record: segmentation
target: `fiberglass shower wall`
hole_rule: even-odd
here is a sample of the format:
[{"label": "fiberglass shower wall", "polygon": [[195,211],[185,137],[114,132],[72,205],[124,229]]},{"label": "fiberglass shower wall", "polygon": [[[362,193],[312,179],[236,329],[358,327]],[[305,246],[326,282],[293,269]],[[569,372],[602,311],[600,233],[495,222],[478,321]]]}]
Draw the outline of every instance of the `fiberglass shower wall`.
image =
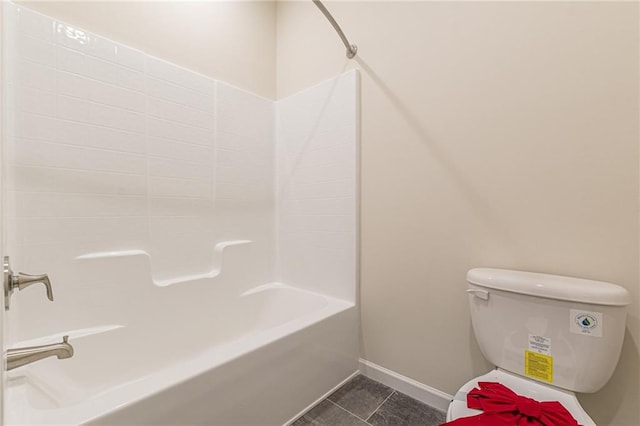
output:
[{"label": "fiberglass shower wall", "polygon": [[278,238],[279,275],[283,282],[355,303],[357,278],[358,146],[358,97],[359,75],[355,69],[342,75],[277,102],[277,168]]},{"label": "fiberglass shower wall", "polygon": [[5,160],[8,164],[5,254],[10,255],[15,270],[50,274],[56,302],[48,302],[39,288],[13,295],[10,326],[18,340],[107,324],[126,324],[128,315],[134,315],[144,300],[132,300],[134,293],[146,299],[154,295],[136,292],[138,288],[222,277],[221,263],[244,268],[242,276],[226,277],[234,286],[246,288],[271,281],[274,274],[274,106],[272,102],[15,5],[7,4],[4,12],[5,86]]},{"label": "fiberglass shower wall", "polygon": [[14,293],[9,317],[10,343],[106,326],[123,326],[144,315],[144,305],[165,298],[167,317],[190,308],[180,303],[180,287],[196,281],[210,283],[212,293],[202,297],[236,297],[246,289],[275,280],[355,302],[356,274],[356,125],[357,75],[354,71],[276,103],[179,67],[72,26],[8,3],[4,4],[4,98],[5,226],[4,254],[11,256],[13,270],[50,274],[56,302],[48,302],[41,287]]}]

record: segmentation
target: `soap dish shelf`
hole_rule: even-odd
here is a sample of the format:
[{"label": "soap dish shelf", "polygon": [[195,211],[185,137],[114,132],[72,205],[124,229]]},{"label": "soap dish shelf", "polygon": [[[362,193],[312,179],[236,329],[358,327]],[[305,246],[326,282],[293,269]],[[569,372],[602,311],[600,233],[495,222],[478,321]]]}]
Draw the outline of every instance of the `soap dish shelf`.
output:
[{"label": "soap dish shelf", "polygon": [[[215,278],[221,274],[223,265],[223,254],[226,249],[230,247],[244,245],[252,243],[252,240],[230,240],[217,243],[214,248],[212,267],[209,272],[200,274],[188,275],[167,279],[153,279],[153,271],[150,276],[153,284],[159,287],[165,287],[177,284],[182,284],[196,281],[204,279],[210,279]],[[129,257],[136,257],[140,256],[145,257],[149,265],[149,270],[152,271],[151,256],[147,251],[141,250],[123,250],[119,251],[97,252],[87,253],[76,257],[75,260],[80,261],[85,261],[111,259]]]}]

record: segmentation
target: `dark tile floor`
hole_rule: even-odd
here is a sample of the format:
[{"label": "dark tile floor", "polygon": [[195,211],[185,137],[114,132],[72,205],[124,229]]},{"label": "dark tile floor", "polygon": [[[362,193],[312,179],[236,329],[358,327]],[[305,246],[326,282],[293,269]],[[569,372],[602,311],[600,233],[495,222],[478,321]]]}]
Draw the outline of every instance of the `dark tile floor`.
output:
[{"label": "dark tile floor", "polygon": [[291,426],[364,426],[368,425],[377,426],[436,426],[445,421],[445,413],[427,405],[384,385],[359,374],[294,422]]}]

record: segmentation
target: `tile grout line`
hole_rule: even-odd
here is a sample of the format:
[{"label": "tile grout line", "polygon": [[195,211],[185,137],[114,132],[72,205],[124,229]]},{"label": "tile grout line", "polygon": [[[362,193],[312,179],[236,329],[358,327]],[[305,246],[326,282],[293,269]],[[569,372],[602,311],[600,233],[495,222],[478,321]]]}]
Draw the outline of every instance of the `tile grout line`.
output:
[{"label": "tile grout line", "polygon": [[355,414],[351,412],[345,408],[327,398],[324,399],[328,401],[337,407],[342,410],[362,421],[368,424],[367,422],[360,417]]},{"label": "tile grout line", "polygon": [[393,394],[397,392],[397,391],[392,389],[392,391],[378,407],[369,415],[365,421],[366,422],[368,423],[368,420],[382,407]]}]

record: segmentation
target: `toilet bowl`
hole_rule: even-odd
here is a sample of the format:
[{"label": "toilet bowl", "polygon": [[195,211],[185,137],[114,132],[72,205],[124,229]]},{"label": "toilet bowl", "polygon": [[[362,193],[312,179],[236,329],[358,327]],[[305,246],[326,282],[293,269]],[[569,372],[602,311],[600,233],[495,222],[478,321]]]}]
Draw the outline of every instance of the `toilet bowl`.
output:
[{"label": "toilet bowl", "polygon": [[467,407],[467,393],[472,389],[478,387],[478,382],[497,382],[504,385],[519,395],[525,396],[540,401],[558,401],[564,406],[580,425],[585,426],[597,426],[596,425],[579,403],[575,394],[571,392],[545,385],[499,369],[495,369],[481,376],[474,378],[461,387],[454,397],[448,408],[446,419],[450,421],[463,417],[472,416],[482,413],[482,411],[473,409]]},{"label": "toilet bowl", "polygon": [[488,373],[470,380],[461,387],[448,407],[447,421],[479,414],[483,411],[467,408],[467,393],[478,386],[478,382],[498,382],[520,395],[539,401],[559,401],[581,426],[596,425],[577,400],[575,392],[592,393],[601,389],[614,373],[621,351],[626,319],[626,307],[630,302],[629,293],[622,287],[606,282],[528,272],[483,268],[475,268],[467,273],[469,303],[474,334],[482,353],[496,368]]}]

